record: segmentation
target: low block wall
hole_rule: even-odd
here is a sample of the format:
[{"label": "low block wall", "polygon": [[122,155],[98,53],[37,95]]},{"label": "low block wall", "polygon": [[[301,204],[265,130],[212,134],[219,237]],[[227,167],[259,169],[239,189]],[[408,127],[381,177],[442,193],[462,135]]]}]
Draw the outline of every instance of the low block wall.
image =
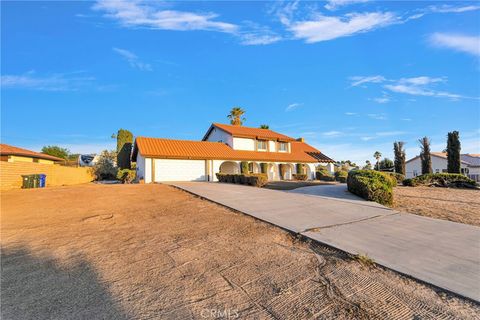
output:
[{"label": "low block wall", "polygon": [[0,189],[4,190],[9,189],[17,189],[22,187],[22,179],[21,175],[36,174],[46,174],[46,186],[54,186],[71,185],[91,182],[94,178],[90,173],[88,168],[83,167],[75,168],[56,165],[36,163],[18,162],[12,162],[0,161]]}]

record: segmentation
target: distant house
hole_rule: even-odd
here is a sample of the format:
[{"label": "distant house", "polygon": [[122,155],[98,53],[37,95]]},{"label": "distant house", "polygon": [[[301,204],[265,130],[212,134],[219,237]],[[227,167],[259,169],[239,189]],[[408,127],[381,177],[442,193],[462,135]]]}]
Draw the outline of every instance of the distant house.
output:
[{"label": "distant house", "polygon": [[241,162],[247,162],[249,172],[258,173],[265,171],[269,180],[284,180],[292,179],[297,170],[297,165],[309,179],[313,179],[316,165],[327,166],[332,173],[334,160],[328,157],[315,148],[305,143],[303,139],[295,139],[268,129],[262,129],[213,123],[208,130],[201,141],[179,140],[156,138],[137,137],[134,144],[132,159],[136,163],[137,177],[148,183],[166,181],[217,181],[216,173],[241,173]]},{"label": "distant house", "polygon": [[[461,173],[478,182],[480,181],[480,154],[461,154]],[[435,173],[443,173],[447,172],[447,154],[442,152],[432,152],[432,171]],[[412,178],[421,175],[421,161],[420,156],[416,156],[406,162],[406,178]]]},{"label": "distant house", "polygon": [[60,158],[41,153],[36,152],[29,150],[5,144],[0,144],[0,160],[8,162],[30,162],[46,164],[64,163],[65,159]]}]

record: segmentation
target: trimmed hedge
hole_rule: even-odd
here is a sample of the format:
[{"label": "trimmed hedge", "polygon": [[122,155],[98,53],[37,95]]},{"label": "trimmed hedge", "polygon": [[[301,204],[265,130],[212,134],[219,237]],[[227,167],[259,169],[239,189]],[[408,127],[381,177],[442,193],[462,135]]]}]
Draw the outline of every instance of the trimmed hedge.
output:
[{"label": "trimmed hedge", "polygon": [[294,180],[298,180],[303,181],[307,180],[307,175],[305,174],[292,174],[292,175],[294,179]]},{"label": "trimmed hedge", "polygon": [[226,183],[231,183],[249,185],[258,187],[262,187],[267,184],[268,180],[268,176],[265,174],[232,174],[216,173],[217,178],[219,182]]},{"label": "trimmed hedge", "polygon": [[387,175],[373,170],[353,170],[348,173],[347,184],[348,190],[353,193],[367,200],[377,202],[381,204],[391,206],[393,203],[393,179]]},{"label": "trimmed hedge", "polygon": [[329,181],[335,181],[335,177],[332,175],[327,171],[317,171],[316,174],[316,180]]},{"label": "trimmed hedge", "polygon": [[461,174],[442,173],[430,174],[424,174],[417,177],[411,179],[407,179],[403,180],[403,185],[415,187],[416,186],[432,186],[441,187],[472,188],[476,188],[476,182]]},{"label": "trimmed hedge", "polygon": [[344,170],[340,170],[335,172],[335,180],[340,182],[342,183],[346,183],[347,181],[348,173],[349,172]]}]

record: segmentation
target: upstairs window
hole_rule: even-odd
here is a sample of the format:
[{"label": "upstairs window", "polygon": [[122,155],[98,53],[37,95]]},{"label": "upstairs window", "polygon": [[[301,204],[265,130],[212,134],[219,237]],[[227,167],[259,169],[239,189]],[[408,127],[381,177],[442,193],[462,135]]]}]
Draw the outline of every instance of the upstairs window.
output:
[{"label": "upstairs window", "polygon": [[288,144],[284,142],[280,142],[278,146],[279,151],[284,151],[284,152],[288,151]]},{"label": "upstairs window", "polygon": [[267,150],[267,141],[263,140],[257,140],[257,150]]}]

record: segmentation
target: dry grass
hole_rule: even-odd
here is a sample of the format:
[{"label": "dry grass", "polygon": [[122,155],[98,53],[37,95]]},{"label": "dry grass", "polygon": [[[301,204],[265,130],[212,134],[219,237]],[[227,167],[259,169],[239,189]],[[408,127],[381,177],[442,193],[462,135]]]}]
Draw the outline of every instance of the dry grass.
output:
[{"label": "dry grass", "polygon": [[427,187],[406,187],[400,186],[395,188],[394,193],[394,208],[398,210],[425,216],[457,222],[478,226],[480,226],[480,190],[447,188]]},{"label": "dry grass", "polygon": [[367,268],[341,252],[298,240],[282,230],[164,185],[86,185],[82,186],[10,191],[1,194],[2,223],[1,227],[2,263],[1,319],[179,319],[227,317],[262,319],[302,319],[317,318],[350,319],[473,318],[480,313],[480,308],[466,301],[444,294],[394,273],[380,268]]}]

